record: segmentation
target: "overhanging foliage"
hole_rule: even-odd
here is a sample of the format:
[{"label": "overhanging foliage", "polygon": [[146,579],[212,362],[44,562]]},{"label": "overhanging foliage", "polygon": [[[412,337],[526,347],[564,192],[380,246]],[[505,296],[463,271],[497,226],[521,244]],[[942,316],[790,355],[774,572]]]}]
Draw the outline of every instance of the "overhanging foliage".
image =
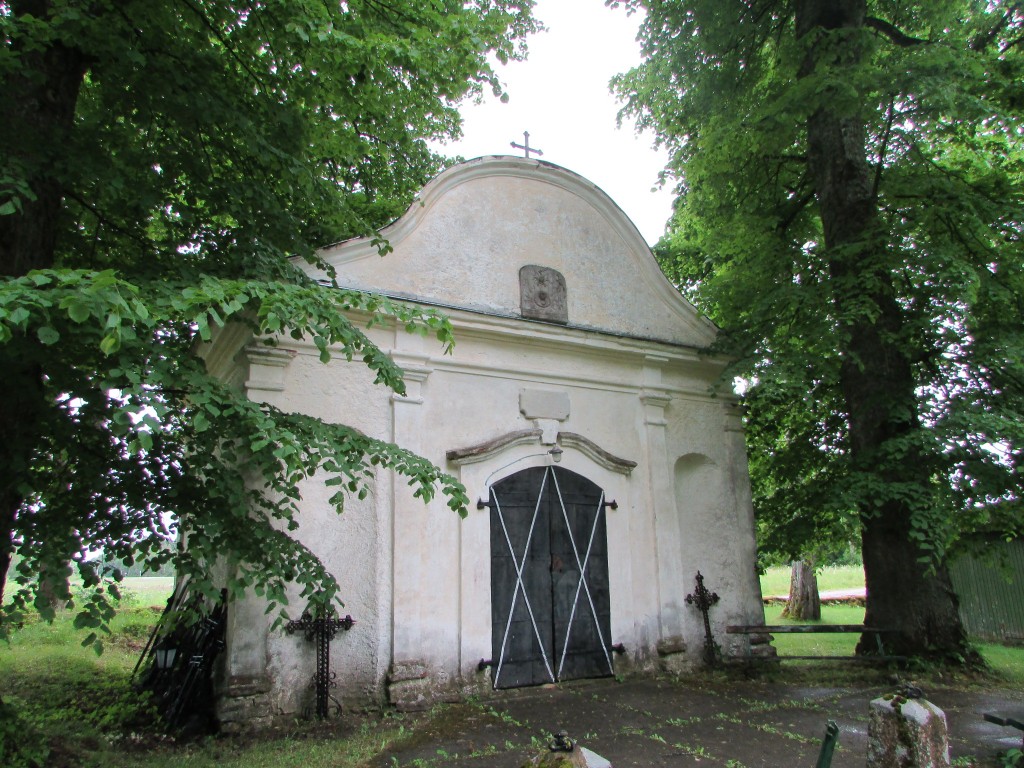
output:
[{"label": "overhanging foliage", "polygon": [[958,624],[943,564],[968,532],[985,528],[1013,537],[1021,534],[1021,463],[1024,458],[1024,174],[1022,99],[1024,12],[1017,3],[978,1],[800,0],[623,2],[649,12],[640,34],[647,61],[615,82],[628,111],[670,148],[679,195],[669,233],[657,248],[662,264],[692,300],[721,326],[720,345],[738,360],[731,374],[747,380],[748,430],[755,503],[767,546],[796,557],[823,539],[863,531],[870,614],[905,631],[907,652],[959,655],[963,642],[941,628]]},{"label": "overhanging foliage", "polygon": [[[73,567],[92,592],[80,605],[80,626],[102,628],[110,617],[117,582],[103,583],[92,555],[101,548],[107,559],[172,567],[212,595],[211,567],[226,563],[234,596],[250,588],[281,604],[292,582],[305,598],[337,602],[337,583],[312,553],[294,539],[299,482],[316,474],[339,490],[330,501],[340,512],[347,494],[361,495],[379,467],[404,475],[422,499],[443,492],[451,508],[463,512],[467,497],[458,482],[418,456],[350,429],[254,403],[209,374],[194,348],[227,322],[244,323],[257,341],[285,334],[315,343],[324,362],[336,355],[369,367],[379,384],[403,392],[401,370],[346,318],[348,311],[438,337],[440,349],[452,345],[451,328],[443,316],[308,279],[292,259],[318,262],[316,248],[345,237],[369,236],[408,206],[414,193],[443,166],[425,140],[459,133],[456,103],[486,87],[501,91],[487,55],[504,61],[524,53],[513,41],[535,29],[528,2],[497,0],[414,2],[403,0],[216,2],[202,0],[0,0],[0,143],[5,147],[0,172],[0,413],[0,575],[16,552],[15,590],[0,617],[0,635],[30,606],[52,616],[53,595],[68,600],[64,579]],[[188,535],[188,548],[165,546],[177,534]]]}]

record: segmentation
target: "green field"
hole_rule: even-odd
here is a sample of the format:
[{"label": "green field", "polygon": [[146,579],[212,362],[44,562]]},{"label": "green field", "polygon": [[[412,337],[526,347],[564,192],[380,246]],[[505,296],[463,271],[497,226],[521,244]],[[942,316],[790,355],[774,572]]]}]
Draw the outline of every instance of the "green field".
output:
[{"label": "green field", "polygon": [[[125,580],[122,599],[108,635],[103,636],[102,654],[81,644],[88,631],[74,629],[74,610],[60,610],[51,625],[31,614],[13,633],[9,643],[0,643],[0,763],[14,767],[50,764],[77,764],[79,757],[128,733],[149,727],[150,718],[145,701],[129,684],[129,677],[172,589],[172,578],[130,578]],[[16,752],[10,745],[15,739],[20,746]],[[65,761],[65,753],[76,757]]]},{"label": "green field", "polygon": [[[775,634],[773,643],[780,656],[852,656],[859,636],[855,634],[817,634],[797,635]],[[864,575],[862,566],[823,567],[818,574],[819,591],[850,589],[864,586]],[[786,596],[789,590],[791,569],[787,566],[778,566],[767,569],[761,577],[762,596]],[[822,605],[822,624],[859,624],[863,622],[864,608],[856,605]],[[773,603],[765,605],[765,622],[769,625],[811,623],[788,620],[780,616],[785,603]]]},{"label": "green field", "polygon": [[[843,590],[864,587],[864,573],[862,566],[830,566],[821,569],[818,573],[819,590]],[[762,596],[784,596],[788,594],[790,583],[790,568],[786,566],[770,567],[761,578]]]},{"label": "green field", "polygon": [[74,611],[60,611],[52,625],[31,617],[14,633],[9,643],[0,643],[0,764],[7,768],[34,768],[45,765],[85,765],[109,768],[147,768],[187,764],[198,768],[218,766],[329,768],[352,768],[365,763],[393,742],[411,736],[401,716],[364,720],[354,732],[320,738],[315,722],[298,728],[300,735],[238,743],[205,741],[179,749],[161,734],[143,695],[134,689],[129,678],[174,585],[171,578],[125,578],[122,600],[101,654],[80,644],[87,632],[73,628]]},{"label": "green field", "polygon": [[[775,634],[773,644],[780,656],[853,656],[859,638],[858,634]],[[1014,648],[979,642],[976,646],[987,663],[997,675],[1016,685],[1024,684],[1024,648]],[[824,567],[818,574],[819,591],[851,589],[864,586],[863,568],[859,566]],[[864,606],[852,604],[822,604],[822,624],[862,624],[864,617]],[[790,567],[770,567],[761,578],[762,594],[766,596],[786,595],[789,589]],[[765,605],[765,623],[771,625],[814,623],[795,621],[781,617],[784,603],[773,603]]]},{"label": "green field", "polygon": [[171,594],[174,581],[173,577],[126,577],[123,582],[124,587],[134,596],[134,602],[139,605],[148,606],[158,606],[162,608]]}]

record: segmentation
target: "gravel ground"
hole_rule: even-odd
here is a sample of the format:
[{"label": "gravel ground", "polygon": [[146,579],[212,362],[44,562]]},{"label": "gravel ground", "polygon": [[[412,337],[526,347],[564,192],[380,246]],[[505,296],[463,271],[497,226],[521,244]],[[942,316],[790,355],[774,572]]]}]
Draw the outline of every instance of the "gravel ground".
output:
[{"label": "gravel ground", "polygon": [[[651,678],[587,680],[499,693],[477,702],[446,705],[424,715],[414,724],[415,736],[381,757],[376,766],[423,768],[447,766],[518,768],[544,745],[548,734],[565,730],[582,745],[608,759],[614,768],[637,766],[724,766],[739,768],[814,766],[828,719],[836,720],[842,732],[832,763],[833,768],[863,767],[865,763],[869,701],[894,689],[887,674],[874,672],[851,675],[848,667],[822,665],[809,673],[806,667],[794,676],[780,670],[751,680],[738,671],[683,679]],[[927,698],[947,712],[953,766],[997,766],[996,754],[1021,745],[1021,733],[983,721],[983,712],[1024,712],[1024,693],[970,682],[921,684]],[[792,682],[796,678],[816,680],[813,684]],[[822,684],[821,680],[837,680],[835,685]]]}]

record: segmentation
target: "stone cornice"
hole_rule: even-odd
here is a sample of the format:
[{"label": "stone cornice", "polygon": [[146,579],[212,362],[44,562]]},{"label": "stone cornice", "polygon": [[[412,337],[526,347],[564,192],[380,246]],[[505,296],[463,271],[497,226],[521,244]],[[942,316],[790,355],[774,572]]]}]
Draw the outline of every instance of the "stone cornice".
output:
[{"label": "stone cornice", "polygon": [[607,451],[585,436],[570,432],[558,432],[558,440],[562,445],[578,449],[601,466],[611,471],[627,475],[637,466],[637,462],[619,457]]}]

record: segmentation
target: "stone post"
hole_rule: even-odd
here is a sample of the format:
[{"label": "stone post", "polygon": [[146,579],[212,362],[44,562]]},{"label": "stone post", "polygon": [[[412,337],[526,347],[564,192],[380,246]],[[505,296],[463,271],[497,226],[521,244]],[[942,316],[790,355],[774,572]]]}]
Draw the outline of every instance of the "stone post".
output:
[{"label": "stone post", "polygon": [[908,699],[898,695],[891,694],[870,702],[870,717],[866,768],[949,768],[950,762],[945,713],[929,701],[920,698]]}]

